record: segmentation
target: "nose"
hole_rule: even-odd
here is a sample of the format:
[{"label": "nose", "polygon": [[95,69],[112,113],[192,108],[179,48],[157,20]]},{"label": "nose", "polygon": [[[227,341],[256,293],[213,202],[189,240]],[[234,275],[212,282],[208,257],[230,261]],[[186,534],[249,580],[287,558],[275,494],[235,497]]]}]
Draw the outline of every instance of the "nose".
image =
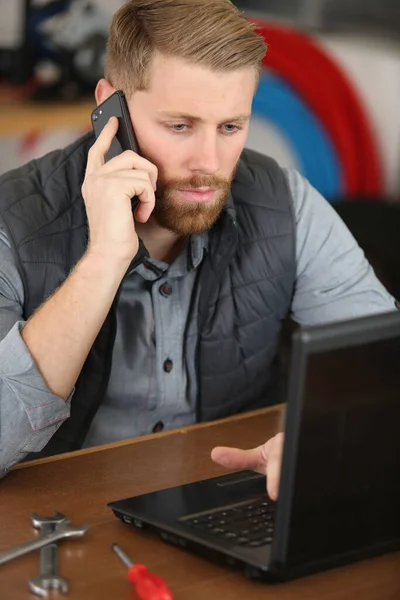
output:
[{"label": "nose", "polygon": [[199,134],[193,141],[192,151],[189,159],[188,166],[190,171],[205,174],[214,174],[220,169],[220,163],[218,155],[217,140],[217,134],[210,132]]}]

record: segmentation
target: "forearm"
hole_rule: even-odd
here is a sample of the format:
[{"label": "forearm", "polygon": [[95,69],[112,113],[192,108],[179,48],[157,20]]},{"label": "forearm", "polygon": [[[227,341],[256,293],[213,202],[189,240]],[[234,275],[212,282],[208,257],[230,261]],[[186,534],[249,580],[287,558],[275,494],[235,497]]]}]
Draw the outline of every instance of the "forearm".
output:
[{"label": "forearm", "polygon": [[22,332],[22,337],[32,356],[40,373],[53,394],[65,399],[70,395],[88,354],[113,302],[119,286],[127,267],[125,263],[105,259],[88,253],[80,261],[65,282],[39,309],[27,322]]}]

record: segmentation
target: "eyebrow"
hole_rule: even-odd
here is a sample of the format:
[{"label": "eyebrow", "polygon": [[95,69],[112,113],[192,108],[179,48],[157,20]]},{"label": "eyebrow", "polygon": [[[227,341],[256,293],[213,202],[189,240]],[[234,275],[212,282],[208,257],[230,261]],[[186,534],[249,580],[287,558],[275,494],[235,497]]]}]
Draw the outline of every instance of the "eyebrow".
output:
[{"label": "eyebrow", "polygon": [[[192,115],[186,113],[182,113],[163,111],[158,111],[159,116],[168,118],[188,120],[194,122],[203,122],[204,120],[200,117]],[[238,122],[243,123],[249,121],[251,115],[246,114],[244,115],[240,115],[223,120],[221,120],[221,123],[225,123]]]}]

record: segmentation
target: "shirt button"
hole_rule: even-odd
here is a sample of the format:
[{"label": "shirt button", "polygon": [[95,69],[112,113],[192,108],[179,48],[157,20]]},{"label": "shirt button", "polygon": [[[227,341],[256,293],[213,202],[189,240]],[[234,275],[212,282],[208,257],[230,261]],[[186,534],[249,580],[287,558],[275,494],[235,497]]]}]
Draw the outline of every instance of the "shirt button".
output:
[{"label": "shirt button", "polygon": [[153,433],[156,433],[162,431],[164,427],[164,425],[162,421],[158,421],[154,426],[152,430]]},{"label": "shirt button", "polygon": [[171,295],[172,293],[172,287],[167,283],[162,283],[159,288],[159,292],[163,297],[167,297]]},{"label": "shirt button", "polygon": [[173,366],[173,363],[171,359],[166,359],[163,364],[163,368],[166,373],[168,373],[172,370]]}]

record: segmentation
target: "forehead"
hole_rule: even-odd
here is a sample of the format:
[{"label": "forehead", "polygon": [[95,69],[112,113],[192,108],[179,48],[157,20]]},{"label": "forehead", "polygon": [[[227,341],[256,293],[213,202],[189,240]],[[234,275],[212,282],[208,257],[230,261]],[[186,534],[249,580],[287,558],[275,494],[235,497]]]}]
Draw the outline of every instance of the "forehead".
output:
[{"label": "forehead", "polygon": [[216,72],[202,66],[196,65],[175,57],[166,57],[157,53],[153,59],[150,70],[150,82],[149,89],[135,94],[146,105],[148,110],[189,113],[205,119],[234,116],[234,115],[250,113],[252,101],[255,89],[255,71],[251,68],[242,69],[228,72]]}]

